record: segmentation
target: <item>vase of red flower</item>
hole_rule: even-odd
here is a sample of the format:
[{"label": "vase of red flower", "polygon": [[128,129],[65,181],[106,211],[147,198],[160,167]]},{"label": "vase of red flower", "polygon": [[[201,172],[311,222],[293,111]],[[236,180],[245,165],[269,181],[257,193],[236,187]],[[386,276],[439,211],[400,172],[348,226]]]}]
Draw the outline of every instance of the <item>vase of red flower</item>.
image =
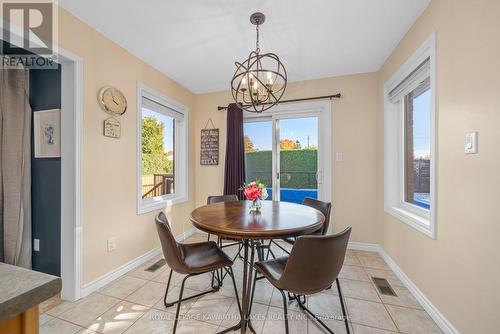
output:
[{"label": "vase of red flower", "polygon": [[245,196],[249,201],[253,201],[250,207],[250,212],[254,212],[256,213],[260,212],[262,205],[261,200],[265,200],[268,196],[267,190],[264,184],[257,181],[253,182],[243,185],[242,189]]}]

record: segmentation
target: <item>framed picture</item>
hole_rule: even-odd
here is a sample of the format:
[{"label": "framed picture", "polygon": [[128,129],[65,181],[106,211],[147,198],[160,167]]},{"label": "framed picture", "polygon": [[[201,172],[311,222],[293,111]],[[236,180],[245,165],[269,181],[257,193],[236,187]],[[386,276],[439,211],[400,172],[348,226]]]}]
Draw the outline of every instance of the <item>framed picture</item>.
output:
[{"label": "framed picture", "polygon": [[48,110],[38,111],[34,112],[34,148],[35,158],[56,158],[61,156],[60,149],[61,145],[60,140],[61,136],[60,131],[60,109],[52,109]]}]

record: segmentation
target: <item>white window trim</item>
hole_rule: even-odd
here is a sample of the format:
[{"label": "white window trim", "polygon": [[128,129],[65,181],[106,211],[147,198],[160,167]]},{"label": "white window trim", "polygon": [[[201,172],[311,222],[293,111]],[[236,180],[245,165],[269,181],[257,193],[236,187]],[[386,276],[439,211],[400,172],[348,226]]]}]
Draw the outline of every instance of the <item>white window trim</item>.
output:
[{"label": "white window trim", "polygon": [[[138,215],[157,210],[176,204],[182,203],[188,201],[188,173],[189,140],[188,135],[189,131],[188,127],[189,123],[189,111],[187,107],[138,81],[137,83],[137,159],[136,187],[137,209]],[[181,122],[176,121],[175,134],[175,146],[174,151],[176,156],[174,160],[175,166],[174,185],[175,183],[175,194],[171,194],[147,199],[142,199],[142,98],[143,96],[185,115]]]},{"label": "white window trim", "polygon": [[[409,58],[384,85],[384,211],[435,240],[436,238],[436,167],[437,163],[436,148],[436,98],[437,94],[436,77],[436,33],[434,32]],[[423,209],[404,201],[404,108],[403,103],[390,103],[389,98],[389,93],[422,63],[428,58],[430,59],[430,89],[431,95],[430,118],[430,153],[431,157],[430,170],[430,210]]]}]

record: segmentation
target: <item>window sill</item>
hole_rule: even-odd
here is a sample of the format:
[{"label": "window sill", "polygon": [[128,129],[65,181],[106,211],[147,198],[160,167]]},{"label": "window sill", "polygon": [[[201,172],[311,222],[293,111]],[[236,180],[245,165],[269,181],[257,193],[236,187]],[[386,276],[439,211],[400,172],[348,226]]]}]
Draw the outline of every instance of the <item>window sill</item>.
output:
[{"label": "window sill", "polygon": [[435,230],[431,221],[431,213],[424,214],[424,215],[411,211],[407,209],[402,206],[385,206],[385,212],[389,214],[408,225],[433,239],[436,239]]},{"label": "window sill", "polygon": [[155,198],[144,200],[141,199],[138,204],[137,211],[137,215],[139,215],[158,210],[166,208],[166,207],[184,203],[188,201],[188,196],[178,196],[176,197],[170,197],[166,198],[162,197]]}]

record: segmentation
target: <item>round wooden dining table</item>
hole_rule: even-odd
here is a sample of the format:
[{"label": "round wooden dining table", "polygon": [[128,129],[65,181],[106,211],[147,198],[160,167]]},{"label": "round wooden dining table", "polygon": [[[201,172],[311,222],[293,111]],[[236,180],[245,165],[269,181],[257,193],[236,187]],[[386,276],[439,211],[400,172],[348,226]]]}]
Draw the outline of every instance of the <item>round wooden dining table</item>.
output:
[{"label": "round wooden dining table", "polygon": [[220,333],[224,333],[240,329],[245,334],[248,327],[254,333],[250,320],[250,309],[253,278],[254,251],[256,245],[260,245],[260,241],[267,239],[277,239],[298,236],[316,231],[323,225],[325,218],[321,212],[313,208],[303,205],[285,202],[267,201],[262,201],[262,207],[259,213],[250,213],[251,201],[237,201],[233,202],[224,202],[203,206],[196,209],[191,213],[191,222],[197,228],[208,233],[230,238],[241,239],[243,244],[243,264],[243,271],[241,317],[240,323]]}]

